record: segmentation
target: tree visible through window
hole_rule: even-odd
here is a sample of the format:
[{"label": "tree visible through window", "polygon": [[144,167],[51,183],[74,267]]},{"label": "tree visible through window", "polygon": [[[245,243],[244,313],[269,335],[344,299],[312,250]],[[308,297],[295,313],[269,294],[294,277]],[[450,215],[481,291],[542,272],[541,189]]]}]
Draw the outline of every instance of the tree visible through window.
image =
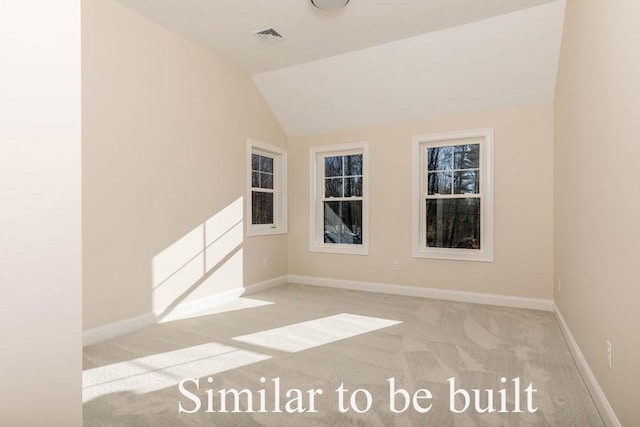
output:
[{"label": "tree visible through window", "polygon": [[368,254],[368,218],[367,165],[368,147],[367,143],[349,143],[311,148],[311,219],[311,236],[310,249],[314,251],[364,255]]},{"label": "tree visible through window", "polygon": [[251,189],[252,197],[252,224],[273,224],[274,220],[274,168],[274,159],[268,156],[252,153]]},{"label": "tree visible through window", "polygon": [[323,199],[324,215],[324,243],[362,244],[362,234],[363,230],[362,213],[362,154],[344,156],[330,156],[324,158],[324,195]]},{"label": "tree visible through window", "polygon": [[428,191],[426,198],[426,243],[428,247],[480,249],[481,243],[480,210],[481,212],[479,155],[480,151],[480,144],[465,144],[461,145],[433,147],[426,150]]},{"label": "tree visible through window", "polygon": [[247,139],[247,180],[246,212],[247,236],[282,234],[287,232],[287,215],[286,168],[287,164],[286,157],[286,150],[280,147],[254,140]]},{"label": "tree visible through window", "polygon": [[419,136],[413,137],[414,151],[414,210],[413,214],[414,246],[413,253],[415,257],[480,261],[493,261],[493,199],[492,180],[493,132],[491,128],[478,130]]}]

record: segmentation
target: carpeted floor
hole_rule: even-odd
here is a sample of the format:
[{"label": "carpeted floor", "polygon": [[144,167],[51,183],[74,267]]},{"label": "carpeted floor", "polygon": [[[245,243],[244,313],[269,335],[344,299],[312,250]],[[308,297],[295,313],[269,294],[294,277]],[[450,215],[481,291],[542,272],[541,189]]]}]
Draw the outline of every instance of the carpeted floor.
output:
[{"label": "carpeted floor", "polygon": [[[512,426],[603,426],[602,421],[580,376],[552,313],[322,288],[290,284],[245,297],[198,317],[174,320],[84,348],[83,395],[84,425],[89,426]],[[390,378],[395,386],[394,408],[390,408]],[[336,390],[342,383],[344,390],[341,403]],[[399,387],[408,391],[411,402],[407,402]],[[469,392],[469,400],[461,391],[450,397],[457,388]],[[232,389],[239,390],[238,408]],[[411,398],[418,389],[424,389],[416,399]],[[475,398],[474,389],[481,390],[479,401]],[[487,388],[494,400],[490,406]],[[246,395],[253,397],[250,406]],[[183,381],[184,393],[178,389]]]}]

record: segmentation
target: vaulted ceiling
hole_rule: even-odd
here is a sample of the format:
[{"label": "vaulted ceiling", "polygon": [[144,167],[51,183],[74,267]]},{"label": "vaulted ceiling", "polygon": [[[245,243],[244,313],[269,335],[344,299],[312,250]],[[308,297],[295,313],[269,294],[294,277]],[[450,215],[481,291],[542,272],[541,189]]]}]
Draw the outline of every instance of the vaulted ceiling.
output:
[{"label": "vaulted ceiling", "polygon": [[[291,135],[316,133],[370,125],[426,118],[434,116],[551,102],[553,97],[564,13],[564,0],[351,0],[343,10],[320,11],[306,0],[120,0],[123,4],[152,19],[171,30],[203,46],[251,75],[286,132]],[[266,45],[250,33],[266,28],[274,28],[286,38],[282,41]]]}]

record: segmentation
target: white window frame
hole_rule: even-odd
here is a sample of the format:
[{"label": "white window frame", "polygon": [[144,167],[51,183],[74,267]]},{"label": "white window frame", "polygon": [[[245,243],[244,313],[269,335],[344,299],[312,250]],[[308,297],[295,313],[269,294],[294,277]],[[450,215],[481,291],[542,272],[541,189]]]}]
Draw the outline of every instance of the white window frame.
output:
[{"label": "white window frame", "polygon": [[[310,156],[310,251],[316,252],[361,255],[369,255],[369,147],[368,142],[349,143],[310,147]],[[353,200],[362,200],[362,244],[324,243],[324,213],[323,209],[324,183],[324,158],[332,156],[344,156],[362,153],[362,178],[363,182],[362,197],[354,197]],[[348,200],[352,198],[341,198],[339,200]]]},{"label": "white window frame", "polygon": [[[247,162],[246,223],[247,236],[253,236],[287,234],[287,153],[284,148],[252,139],[247,139]],[[274,211],[273,216],[274,220],[273,224],[252,224],[252,214],[253,210],[252,201],[252,155],[254,154],[269,157],[274,160],[274,184],[273,188],[274,200],[273,207]]]},{"label": "white window frame", "polygon": [[[413,257],[449,260],[455,260],[493,262],[494,258],[494,214],[493,191],[493,128],[422,135],[413,136],[413,199],[412,232]],[[480,144],[480,188],[481,208],[480,215],[481,227],[480,234],[481,238],[480,249],[434,248],[426,246],[426,220],[425,203],[427,191],[427,184],[426,147],[454,145],[471,142]]]}]

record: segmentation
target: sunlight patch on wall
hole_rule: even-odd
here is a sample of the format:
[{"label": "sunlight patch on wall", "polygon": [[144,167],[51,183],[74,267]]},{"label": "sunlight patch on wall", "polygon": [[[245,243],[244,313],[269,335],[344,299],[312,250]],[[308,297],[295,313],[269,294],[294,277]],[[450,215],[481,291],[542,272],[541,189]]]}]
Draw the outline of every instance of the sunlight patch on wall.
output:
[{"label": "sunlight patch on wall", "polygon": [[304,322],[233,338],[233,340],[241,342],[287,352],[298,352],[388,327],[403,323],[393,320],[344,313],[336,315]]},{"label": "sunlight patch on wall", "polygon": [[206,272],[210,271],[236,249],[243,242],[243,198],[241,197],[214,216],[207,220],[204,225],[204,233]]},{"label": "sunlight patch on wall", "polygon": [[83,404],[98,397],[110,394],[127,392],[140,394],[147,393],[175,386],[183,379],[209,376],[272,358],[269,356],[213,342],[204,344],[152,355],[123,362],[103,366],[83,371]]},{"label": "sunlight patch on wall", "polygon": [[[208,274],[189,295],[189,298],[184,301],[185,305],[192,301],[197,301],[220,292],[232,289],[241,289],[243,284],[243,248],[235,250],[232,255],[227,257],[224,262],[218,264],[217,267]],[[212,305],[216,304],[215,300],[210,302]]]},{"label": "sunlight patch on wall", "polygon": [[[240,197],[203,223],[199,225],[152,258],[152,281],[153,313],[160,314],[175,309],[178,305],[186,303],[202,296],[243,286],[242,245],[243,241],[243,197]],[[205,284],[206,292],[201,289]]]}]

